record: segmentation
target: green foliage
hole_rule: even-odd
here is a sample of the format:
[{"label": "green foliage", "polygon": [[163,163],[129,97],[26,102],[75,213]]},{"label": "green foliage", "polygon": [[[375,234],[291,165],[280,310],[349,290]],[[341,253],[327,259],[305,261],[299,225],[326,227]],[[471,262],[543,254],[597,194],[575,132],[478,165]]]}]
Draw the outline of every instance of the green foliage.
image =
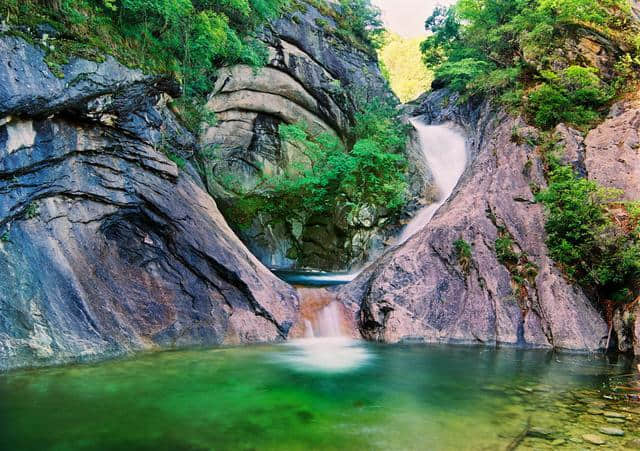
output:
[{"label": "green foliage", "polygon": [[460,265],[465,273],[469,271],[472,259],[472,246],[463,239],[461,238],[453,242],[456,253],[457,258]]},{"label": "green foliage", "polygon": [[29,220],[34,219],[38,217],[40,213],[39,210],[39,205],[36,201],[32,201],[26,208],[24,212],[24,214],[25,218]]},{"label": "green foliage", "polygon": [[495,249],[496,255],[499,261],[504,264],[514,264],[518,263],[519,255],[513,250],[514,244],[513,239],[508,235],[502,235],[497,238],[495,242]]},{"label": "green foliage", "polygon": [[70,55],[99,60],[105,54],[111,54],[124,64],[142,69],[148,72],[173,74],[181,81],[186,98],[179,106],[185,106],[185,115],[192,119],[189,124],[195,131],[200,124],[194,124],[198,118],[194,110],[201,109],[204,97],[209,93],[218,67],[238,63],[260,66],[265,63],[267,52],[264,46],[253,37],[260,25],[280,14],[291,0],[35,0],[7,0],[0,4],[0,14],[11,23],[23,25],[47,22],[65,33],[47,46],[47,62],[57,76],[63,75],[60,69]]},{"label": "green foliage", "polygon": [[253,192],[245,194],[246,205],[232,206],[234,218],[249,218],[259,210],[266,211],[277,221],[291,218],[292,213],[296,212],[303,216],[332,214],[341,206],[361,207],[367,205],[386,209],[392,214],[399,211],[406,201],[407,184],[405,178],[406,161],[403,155],[407,137],[406,126],[401,123],[393,106],[375,100],[357,114],[352,139],[354,143],[350,149],[345,149],[340,139],[330,134],[312,135],[303,124],[280,125],[280,135],[283,142],[301,149],[308,162],[292,164],[280,174],[265,178],[260,186]]},{"label": "green foliage", "polygon": [[179,169],[184,169],[186,165],[186,160],[182,157],[179,155],[172,152],[168,152],[167,154],[167,158],[176,164]]},{"label": "green foliage", "polygon": [[5,243],[10,241],[10,236],[9,231],[4,231],[0,236],[0,242],[5,242]]},{"label": "green foliage", "polygon": [[550,71],[542,71],[542,77],[546,80],[529,94],[526,108],[536,125],[543,128],[550,128],[561,122],[567,122],[580,127],[591,125],[600,117],[599,109],[615,96],[613,90],[599,79],[596,69],[577,66],[571,66],[558,74]]},{"label": "green foliage", "polygon": [[421,62],[420,44],[421,38],[404,38],[395,34],[388,34],[384,45],[378,52],[381,65],[387,72],[386,77],[392,89],[402,102],[411,101],[429,89],[433,76],[432,74]]},{"label": "green foliage", "polygon": [[634,286],[640,280],[640,235],[637,224],[636,208],[631,206],[631,215],[636,222],[634,230],[625,231],[613,223],[607,209],[612,201],[620,196],[620,191],[602,188],[592,181],[578,177],[569,166],[556,166],[550,173],[549,186],[535,197],[544,204],[547,214],[547,221],[545,227],[548,236],[547,240],[550,256],[561,265],[568,276],[588,288],[594,289],[602,299],[610,299],[616,301],[630,301],[632,294],[628,288]]},{"label": "green foliage", "polygon": [[350,33],[358,39],[366,43],[373,48],[377,49],[381,47],[384,41],[385,29],[380,14],[380,10],[376,7],[372,5],[370,0],[340,0],[340,19],[341,29],[345,30]]},{"label": "green foliage", "polygon": [[[561,120],[584,126],[591,124],[598,116],[599,109],[613,98],[615,90],[601,82],[594,70],[587,67],[572,66],[563,71],[543,70],[558,67],[555,46],[564,41],[572,26],[577,25],[593,29],[633,48],[635,32],[631,24],[628,1],[624,0],[459,0],[453,7],[438,7],[424,25],[433,33],[421,44],[424,62],[435,71],[435,86],[446,86],[463,94],[463,99],[471,96],[486,95],[498,99],[511,108],[520,108],[525,99],[529,111],[539,126],[551,127]],[[623,60],[618,70],[619,80],[613,87],[619,89],[640,70],[640,60],[636,61],[637,55],[631,54]],[[544,80],[541,85],[535,86],[538,79]],[[533,92],[525,95],[533,87]]]}]

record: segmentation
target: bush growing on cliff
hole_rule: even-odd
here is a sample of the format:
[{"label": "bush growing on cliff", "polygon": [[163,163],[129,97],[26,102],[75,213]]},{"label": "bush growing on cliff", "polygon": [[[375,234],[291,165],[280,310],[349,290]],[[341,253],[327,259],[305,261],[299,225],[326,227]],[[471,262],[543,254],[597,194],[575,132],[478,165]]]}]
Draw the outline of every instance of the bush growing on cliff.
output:
[{"label": "bush growing on cliff", "polygon": [[[631,24],[628,1],[622,0],[459,0],[452,8],[437,8],[424,25],[433,33],[421,45],[425,63],[435,71],[436,86],[447,86],[463,94],[463,98],[478,95],[486,95],[499,99],[511,107],[520,107],[526,98],[539,126],[550,127],[560,120],[569,120],[579,125],[589,124],[598,113],[598,108],[611,99],[608,87],[603,86],[591,69],[574,66],[564,71],[556,70],[558,54],[554,51],[557,44],[564,41],[571,27],[578,26],[588,28],[622,42],[629,48],[634,48],[633,40],[636,33]],[[631,67],[625,67],[626,71],[618,71],[618,77],[627,79],[640,69],[631,54]],[[564,81],[574,75],[587,85],[580,87],[568,87]],[[565,118],[558,116],[562,108],[570,109]],[[536,87],[541,78],[544,84]],[[533,93],[525,95],[533,87]]]},{"label": "bush growing on cliff", "polygon": [[[358,207],[368,205],[385,208],[393,215],[404,205],[407,187],[405,176],[406,160],[403,154],[407,137],[406,126],[401,123],[393,106],[375,100],[362,109],[356,116],[357,122],[351,138],[354,144],[347,150],[340,139],[328,133],[313,136],[303,124],[280,125],[281,139],[301,149],[307,161],[290,165],[282,174],[266,178],[254,192],[246,193],[245,197],[254,199],[249,203],[253,206],[261,205],[263,210],[271,214],[275,220],[284,220],[297,213],[303,216],[333,214],[339,206]],[[243,211],[230,212],[235,217],[248,217]]]},{"label": "bush growing on cliff", "polygon": [[626,230],[612,222],[610,210],[613,201],[620,197],[620,191],[602,188],[594,182],[577,176],[571,167],[565,166],[556,166],[550,173],[549,186],[535,197],[544,204],[547,215],[545,229],[548,235],[547,242],[550,256],[561,265],[567,275],[589,289],[594,290],[601,299],[625,302],[632,300],[630,288],[635,286],[640,280],[640,234],[638,216],[629,211],[629,225]]},{"label": "bush growing on cliff", "polygon": [[600,116],[599,109],[607,103],[614,95],[614,91],[599,78],[595,69],[576,66],[571,66],[558,74],[550,71],[542,71],[542,76],[545,81],[531,92],[528,96],[526,108],[537,126],[544,128],[549,128],[560,122],[565,122],[581,126],[587,126],[594,123]]},{"label": "bush growing on cliff", "polygon": [[[173,74],[181,81],[186,98],[177,105],[191,110],[186,113],[195,116],[205,96],[211,89],[217,67],[241,62],[258,67],[266,61],[266,49],[253,36],[258,26],[280,14],[291,0],[26,0],[7,0],[0,3],[0,14],[11,23],[36,25],[47,21],[64,34],[54,41],[53,51],[49,47],[46,52],[60,54],[48,60],[57,64],[72,55],[100,59],[105,54],[111,54],[124,64],[142,69],[148,72]],[[198,122],[197,116],[192,122]]]}]

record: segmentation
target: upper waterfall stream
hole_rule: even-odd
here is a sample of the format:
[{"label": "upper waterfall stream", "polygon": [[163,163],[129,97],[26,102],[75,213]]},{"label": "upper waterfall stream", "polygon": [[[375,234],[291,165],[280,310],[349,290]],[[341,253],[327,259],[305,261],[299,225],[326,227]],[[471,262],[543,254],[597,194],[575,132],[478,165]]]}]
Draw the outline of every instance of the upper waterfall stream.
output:
[{"label": "upper waterfall stream", "polygon": [[[433,176],[433,186],[436,192],[436,201],[425,205],[420,209],[404,228],[393,244],[395,246],[401,245],[427,225],[430,221],[440,206],[444,204],[451,195],[464,171],[467,163],[466,143],[465,138],[455,125],[448,123],[436,125],[428,125],[421,121],[419,117],[415,117],[410,121],[417,132],[425,160]],[[328,286],[349,283],[360,273],[362,269],[349,272],[289,271],[275,271],[276,275],[293,285],[311,286]]]},{"label": "upper waterfall stream", "polygon": [[404,229],[398,238],[397,246],[405,242],[428,224],[440,206],[450,197],[465,169],[467,162],[467,156],[465,138],[452,124],[430,125],[425,124],[416,117],[410,121],[418,133],[422,150],[428,166],[432,173],[434,186],[437,190],[437,201],[425,206],[418,212]]}]

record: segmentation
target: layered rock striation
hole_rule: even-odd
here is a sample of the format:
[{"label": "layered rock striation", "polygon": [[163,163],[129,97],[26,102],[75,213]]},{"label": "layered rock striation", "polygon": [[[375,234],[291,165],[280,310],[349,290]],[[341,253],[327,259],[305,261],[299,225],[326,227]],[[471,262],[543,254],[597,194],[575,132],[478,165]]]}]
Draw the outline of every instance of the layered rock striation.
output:
[{"label": "layered rock striation", "polygon": [[[305,165],[310,163],[302,148],[281,140],[278,131],[280,124],[305,124],[312,135],[327,133],[338,138],[348,145],[358,106],[376,98],[386,98],[396,102],[379,70],[376,56],[339,37],[336,30],[339,26],[334,19],[308,3],[302,9],[276,21],[263,32],[262,39],[267,45],[269,54],[267,67],[259,69],[238,65],[222,69],[206,107],[216,113],[217,123],[205,130],[200,138],[201,144],[215,156],[205,163],[209,172],[207,183],[209,190],[223,208],[232,206],[244,193],[259,189],[263,177],[278,174],[295,163]],[[361,264],[382,248],[386,239],[395,233],[396,226],[384,209],[362,206],[358,211],[346,206],[330,217],[309,216],[295,209],[286,221],[274,221],[266,213],[258,213],[249,224],[239,224],[232,217],[228,217],[235,230],[256,256],[267,265],[277,268],[294,268],[307,267],[330,270],[344,269]],[[410,174],[411,194],[421,198],[428,184],[428,172],[423,166],[420,151],[409,145],[408,156],[415,170]],[[233,180],[233,184],[227,184],[224,180]]]},{"label": "layered rock striation", "polygon": [[236,238],[189,164],[182,171],[166,155],[190,157],[196,145],[195,139],[176,122],[165,101],[180,91],[171,80],[127,69],[111,58],[101,64],[76,58],[63,68],[64,78],[56,78],[45,64],[42,51],[18,38],[0,37],[0,279],[0,369],[98,359],[151,348],[283,340],[297,317],[297,293],[272,275]]}]

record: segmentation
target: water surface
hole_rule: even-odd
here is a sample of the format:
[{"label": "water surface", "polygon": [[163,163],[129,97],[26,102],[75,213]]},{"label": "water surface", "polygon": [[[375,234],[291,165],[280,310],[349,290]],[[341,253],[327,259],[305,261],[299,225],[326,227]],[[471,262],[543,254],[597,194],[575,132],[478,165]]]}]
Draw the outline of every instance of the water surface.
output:
[{"label": "water surface", "polygon": [[[349,354],[337,358],[358,358],[357,364],[333,368],[323,367],[313,356],[313,350],[301,349],[295,342],[281,345],[154,353],[127,360],[105,362],[100,364],[14,372],[0,376],[0,450],[85,450],[93,449],[130,450],[414,450],[504,450],[531,418],[532,426],[550,429],[554,440],[563,440],[562,449],[588,449],[579,437],[610,424],[598,411],[614,409],[626,417],[614,427],[625,429],[626,437],[607,437],[607,448],[616,449],[637,437],[639,409],[631,404],[606,399],[612,379],[631,371],[627,363],[609,363],[604,357],[561,355],[540,351],[412,345],[384,346],[351,341]],[[552,439],[527,437],[519,449],[551,449]]]}]

